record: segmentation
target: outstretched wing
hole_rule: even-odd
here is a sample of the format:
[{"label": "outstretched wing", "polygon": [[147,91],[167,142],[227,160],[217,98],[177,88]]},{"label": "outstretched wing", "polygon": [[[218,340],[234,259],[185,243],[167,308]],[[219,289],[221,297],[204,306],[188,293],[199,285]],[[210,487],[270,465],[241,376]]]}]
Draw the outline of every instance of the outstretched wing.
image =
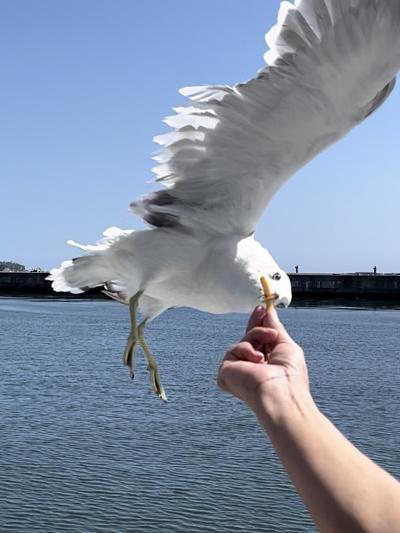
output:
[{"label": "outstretched wing", "polygon": [[294,5],[289,2],[282,2],[277,23],[265,37],[269,48],[265,58],[269,65],[250,81],[234,86],[207,86],[182,89],[181,93],[193,101],[194,105],[174,109],[176,113],[164,121],[175,130],[154,139],[163,148],[155,159],[160,163],[154,170],[165,188],[131,204],[132,209],[153,226],[181,229],[194,233],[247,235],[252,232],[265,207],[274,194],[289,177],[322,150],[340,138],[380,106],[394,88],[394,77],[400,67],[400,0],[297,0]]}]

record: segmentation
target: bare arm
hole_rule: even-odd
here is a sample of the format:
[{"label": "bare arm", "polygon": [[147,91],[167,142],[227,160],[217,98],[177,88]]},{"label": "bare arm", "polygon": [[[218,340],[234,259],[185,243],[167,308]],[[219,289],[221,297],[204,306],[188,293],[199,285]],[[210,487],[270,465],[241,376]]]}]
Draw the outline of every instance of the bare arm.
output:
[{"label": "bare arm", "polygon": [[264,310],[258,308],[252,315],[247,334],[241,342],[230,349],[222,362],[218,378],[219,385],[225,390],[239,397],[253,410],[269,437],[291,479],[319,529],[324,532],[355,533],[359,532],[390,533],[400,532],[400,483],[355,448],[318,409],[309,392],[307,370],[302,350],[289,336],[280,322],[274,310],[266,314]]}]

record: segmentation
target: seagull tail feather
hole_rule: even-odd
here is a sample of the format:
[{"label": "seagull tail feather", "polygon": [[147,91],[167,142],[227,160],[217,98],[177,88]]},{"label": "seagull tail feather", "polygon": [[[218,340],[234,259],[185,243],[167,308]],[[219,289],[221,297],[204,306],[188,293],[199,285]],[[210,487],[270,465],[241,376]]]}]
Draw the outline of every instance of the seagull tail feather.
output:
[{"label": "seagull tail feather", "polygon": [[74,259],[63,262],[60,267],[51,270],[48,280],[52,281],[52,287],[55,292],[70,292],[76,294],[82,293],[94,287],[105,285],[110,278],[110,272],[103,257],[99,254],[90,254],[92,255],[78,257]]},{"label": "seagull tail feather", "polygon": [[115,277],[115,273],[112,268],[108,259],[109,258],[110,250],[118,241],[129,236],[134,231],[130,230],[121,230],[120,228],[112,227],[103,232],[103,238],[97,243],[93,245],[82,245],[73,241],[68,241],[69,244],[86,252],[87,256],[81,256],[74,259],[63,262],[60,267],[51,270],[47,279],[52,281],[52,287],[55,292],[70,292],[75,294],[79,294],[95,287],[106,285],[108,290],[110,290],[109,282]]}]

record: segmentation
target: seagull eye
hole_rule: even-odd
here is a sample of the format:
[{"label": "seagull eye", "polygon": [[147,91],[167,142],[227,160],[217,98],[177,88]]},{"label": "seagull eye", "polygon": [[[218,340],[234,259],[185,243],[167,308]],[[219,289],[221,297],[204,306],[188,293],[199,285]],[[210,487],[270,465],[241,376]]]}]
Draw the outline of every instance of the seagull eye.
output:
[{"label": "seagull eye", "polygon": [[279,273],[275,273],[272,277],[273,280],[278,281],[281,279],[281,274]]}]

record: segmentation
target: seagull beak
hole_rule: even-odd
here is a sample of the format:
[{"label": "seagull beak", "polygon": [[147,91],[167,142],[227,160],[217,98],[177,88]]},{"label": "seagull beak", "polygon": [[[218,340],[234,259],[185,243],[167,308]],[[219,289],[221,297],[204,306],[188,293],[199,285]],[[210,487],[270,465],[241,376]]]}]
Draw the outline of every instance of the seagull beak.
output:
[{"label": "seagull beak", "polygon": [[281,297],[276,305],[276,307],[281,308],[285,308],[289,307],[290,303],[289,299],[285,297]]},{"label": "seagull beak", "polygon": [[263,301],[267,304],[271,302],[273,304],[279,299],[279,295],[276,293],[274,293],[267,297],[263,297]]}]

